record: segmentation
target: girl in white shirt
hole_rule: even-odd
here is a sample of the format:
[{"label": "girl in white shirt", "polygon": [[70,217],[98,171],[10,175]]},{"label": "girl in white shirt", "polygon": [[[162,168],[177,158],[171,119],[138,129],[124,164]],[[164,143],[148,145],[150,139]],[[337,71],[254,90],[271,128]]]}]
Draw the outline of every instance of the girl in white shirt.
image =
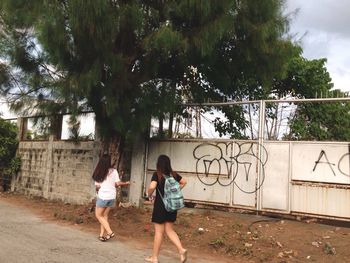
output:
[{"label": "girl in white shirt", "polygon": [[111,158],[109,154],[104,154],[100,159],[95,169],[92,177],[95,183],[97,194],[96,206],[95,213],[96,217],[101,225],[100,230],[99,241],[106,241],[115,236],[115,233],[111,229],[108,220],[108,215],[111,209],[111,208],[115,206],[116,192],[116,186],[125,186],[131,184],[128,182],[121,182],[117,170],[111,166]]}]

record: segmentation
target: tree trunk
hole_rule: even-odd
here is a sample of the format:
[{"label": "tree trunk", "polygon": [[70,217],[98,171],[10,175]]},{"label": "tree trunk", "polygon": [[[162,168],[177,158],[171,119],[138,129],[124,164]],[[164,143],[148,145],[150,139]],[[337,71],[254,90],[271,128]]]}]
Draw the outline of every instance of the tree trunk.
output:
[{"label": "tree trunk", "polygon": [[[125,150],[125,137],[118,135],[116,135],[111,138],[102,141],[102,150],[100,156],[104,154],[110,154],[111,158],[112,165],[118,172],[121,181],[126,181],[130,175],[128,175],[128,171],[130,171],[130,165],[128,162],[128,156],[129,152]],[[123,198],[122,194],[121,187],[117,187],[117,196],[116,201],[118,207],[121,202],[123,202]]]},{"label": "tree trunk", "polygon": [[173,112],[170,112],[169,119],[169,125],[168,134],[168,138],[172,138],[173,134],[173,122],[174,116]]},{"label": "tree trunk", "polygon": [[164,136],[163,119],[163,116],[161,115],[159,115],[159,129],[158,134],[160,138],[163,138]]}]

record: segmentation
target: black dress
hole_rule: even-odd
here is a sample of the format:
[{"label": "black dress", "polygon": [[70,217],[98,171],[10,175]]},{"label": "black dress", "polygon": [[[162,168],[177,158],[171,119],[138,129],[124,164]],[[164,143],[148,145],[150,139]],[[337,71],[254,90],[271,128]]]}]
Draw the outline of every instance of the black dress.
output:
[{"label": "black dress", "polygon": [[[164,204],[159,193],[159,190],[163,197],[164,195],[164,188],[165,180],[166,179],[162,178],[159,183],[157,173],[155,172],[152,177],[151,181],[155,181],[157,182],[156,195],[152,216],[152,222],[161,224],[167,222],[175,222],[177,217],[177,211],[173,212],[170,212],[166,211]],[[179,182],[182,178],[179,174],[176,173],[175,177],[175,180]]]}]

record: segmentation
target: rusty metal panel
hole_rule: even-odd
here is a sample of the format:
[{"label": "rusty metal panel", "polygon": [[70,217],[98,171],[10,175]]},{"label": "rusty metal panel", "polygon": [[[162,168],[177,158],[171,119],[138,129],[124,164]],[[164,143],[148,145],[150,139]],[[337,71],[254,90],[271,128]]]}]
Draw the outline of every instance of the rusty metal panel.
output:
[{"label": "rusty metal panel", "polygon": [[168,155],[171,159],[171,164],[174,170],[180,172],[195,172],[196,166],[196,161],[193,156],[193,150],[200,142],[187,142],[181,141],[177,142],[173,141],[151,141],[149,144],[149,151],[147,163],[147,168],[149,169],[156,170],[156,165],[157,159],[159,155],[164,154]]},{"label": "rusty metal panel", "polygon": [[350,219],[350,151],[348,143],[328,142],[266,142],[262,145],[255,141],[209,140],[171,140],[167,141],[150,141],[147,164],[147,180],[149,181],[151,173],[156,169],[156,161],[160,153],[170,155],[173,168],[188,180],[188,184],[184,191],[186,199],[203,203],[224,205],[264,211],[274,211],[284,213],[300,214],[342,219]]},{"label": "rusty metal panel", "polygon": [[337,217],[350,218],[350,186],[340,185],[323,184],[315,183],[297,182],[293,182],[292,187],[292,200],[291,207],[292,211],[324,216],[332,216]]},{"label": "rusty metal panel", "polygon": [[263,209],[289,210],[289,174],[290,142],[267,142],[263,145],[265,146],[268,162],[267,160],[264,171],[262,171],[262,180],[264,180],[261,191],[262,201],[261,199]]},{"label": "rusty metal panel", "polygon": [[185,198],[190,200],[199,201],[210,203],[219,203],[229,205],[231,197],[230,194],[230,187],[226,187],[218,184],[212,185],[205,185],[199,182],[196,175],[189,176],[185,175],[187,180],[187,184],[183,191]]},{"label": "rusty metal panel", "polygon": [[[234,185],[233,196],[233,201],[232,205],[235,206],[246,206],[252,208],[256,207],[256,192],[252,193],[246,193],[241,191],[237,186],[238,185]],[[247,183],[243,183],[242,185],[243,180],[240,181],[242,182],[238,182],[239,186],[245,188],[243,187],[249,188],[249,184]]]},{"label": "rusty metal panel", "polygon": [[[170,156],[172,163],[173,169],[186,177],[189,183],[185,190],[188,199],[245,206],[255,207],[256,201],[257,166],[259,162],[257,154],[257,143],[244,141],[226,141],[222,140],[218,141],[200,141],[151,141],[149,147],[148,161],[147,170],[156,170],[156,160],[160,154],[166,154]],[[187,177],[186,173],[192,174],[194,176]],[[234,195],[234,203],[232,200],[232,195]]]},{"label": "rusty metal panel", "polygon": [[[208,203],[214,203],[218,204],[229,205],[231,199],[230,192],[230,188],[222,186],[218,184],[210,186],[205,185],[200,183],[196,175],[184,173],[180,175],[187,179],[187,185],[183,190],[184,198],[188,200],[201,202]],[[146,184],[146,189],[147,189],[154,171],[148,171],[147,175]]]},{"label": "rusty metal panel", "polygon": [[[189,142],[179,141],[161,141],[159,142],[151,142],[149,146],[148,164],[147,167],[148,171],[156,170],[156,162],[159,155],[164,154],[168,155],[171,159],[173,169],[187,179],[187,185],[183,190],[185,198],[189,200],[213,203],[229,204],[231,199],[230,187],[226,187],[218,183],[218,176],[225,185],[229,179],[224,175],[220,175],[221,172],[227,174],[227,171],[222,171],[226,167],[221,167],[220,158],[221,148],[216,146],[216,144],[196,141]],[[147,184],[149,183],[150,175],[148,175]],[[205,156],[205,160],[200,159]]]},{"label": "rusty metal panel", "polygon": [[235,169],[233,169],[234,180],[233,197],[233,206],[241,206],[256,207],[257,199],[257,189],[262,185],[258,182],[258,178],[257,171],[261,161],[258,155],[258,144],[255,142],[237,142],[235,145],[235,150],[234,155],[236,158]]}]

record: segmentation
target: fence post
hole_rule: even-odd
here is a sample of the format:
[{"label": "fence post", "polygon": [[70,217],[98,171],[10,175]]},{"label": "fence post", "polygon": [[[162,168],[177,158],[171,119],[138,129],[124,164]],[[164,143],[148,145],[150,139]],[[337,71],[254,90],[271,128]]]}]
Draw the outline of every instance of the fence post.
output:
[{"label": "fence post", "polygon": [[147,160],[147,149],[144,136],[140,136],[135,142],[133,146],[132,153],[130,180],[129,201],[132,204],[138,207],[142,205],[143,201],[142,199],[144,187],[144,182],[146,175],[146,169],[145,165]]},{"label": "fence post", "polygon": [[261,188],[259,187],[261,184],[261,174],[263,170],[262,164],[261,160],[263,159],[262,153],[263,155],[263,153],[262,149],[264,144],[264,138],[265,118],[265,111],[266,103],[263,99],[259,101],[260,106],[259,113],[259,118],[258,149],[258,157],[257,170],[256,189],[257,187],[256,196],[256,207],[257,213],[261,210],[262,202],[261,198],[262,194]]},{"label": "fence post", "polygon": [[43,187],[43,197],[47,199],[49,198],[50,189],[50,185],[51,177],[52,173],[51,173],[53,162],[53,145],[55,136],[50,134],[47,147],[47,158],[45,172],[45,177]]},{"label": "fence post", "polygon": [[23,117],[18,117],[17,120],[17,127],[18,131],[17,136],[18,141],[22,141],[25,137],[25,134],[27,130],[28,119]]}]

